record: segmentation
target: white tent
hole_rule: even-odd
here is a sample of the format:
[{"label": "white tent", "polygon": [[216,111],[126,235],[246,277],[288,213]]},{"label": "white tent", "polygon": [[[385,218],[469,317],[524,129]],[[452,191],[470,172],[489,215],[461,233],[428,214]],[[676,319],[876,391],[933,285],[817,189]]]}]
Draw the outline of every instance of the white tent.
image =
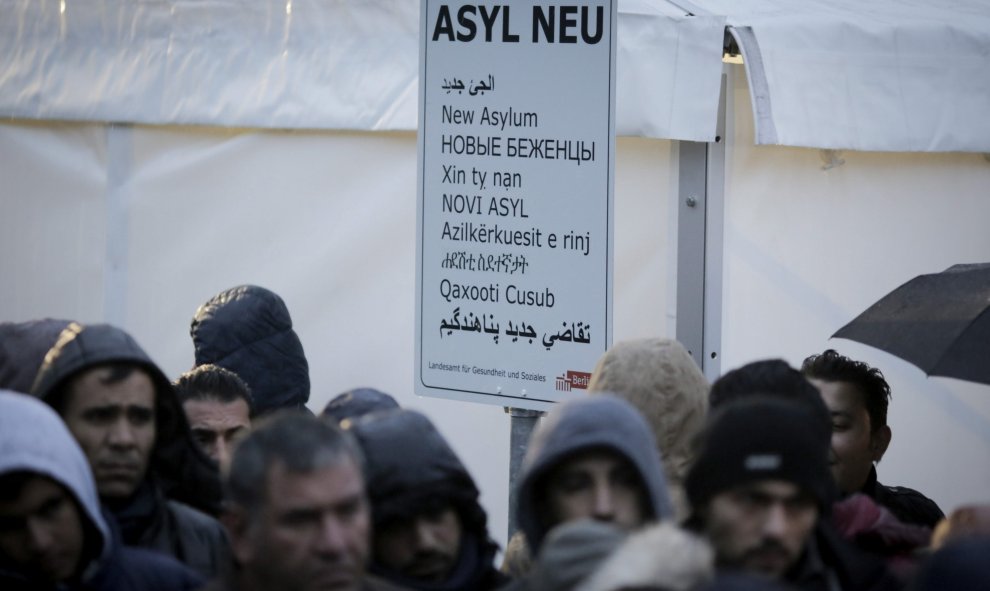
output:
[{"label": "white tent", "polygon": [[[315,411],[339,391],[364,384],[381,388],[433,417],[477,478],[497,537],[506,533],[509,420],[499,408],[412,396],[418,3],[401,1],[231,0],[210,2],[109,0],[0,0],[0,321],[52,316],[117,323],[133,333],[171,377],[193,363],[188,323],[197,306],[219,290],[241,283],[263,284],[285,297],[311,363]],[[883,368],[895,392],[890,414],[894,442],[879,470],[882,482],[919,488],[949,510],[965,502],[990,500],[990,392],[982,386],[926,377],[908,363],[860,345],[826,339],[843,323],[906,279],[958,263],[990,260],[990,120],[990,9],[978,0],[858,3],[844,0],[677,2],[620,1],[616,197],[615,340],[677,333],[685,325],[676,294],[685,274],[686,228],[679,222],[687,147],[707,141],[708,181],[706,342],[717,355],[715,370],[774,355],[796,362],[829,346]],[[745,65],[724,65],[726,30],[744,56]]]}]

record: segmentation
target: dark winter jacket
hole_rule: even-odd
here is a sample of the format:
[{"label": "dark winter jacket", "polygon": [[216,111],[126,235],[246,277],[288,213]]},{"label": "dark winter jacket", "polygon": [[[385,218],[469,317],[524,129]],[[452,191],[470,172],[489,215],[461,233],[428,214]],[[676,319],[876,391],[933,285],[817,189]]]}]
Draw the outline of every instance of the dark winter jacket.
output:
[{"label": "dark winter jacket", "polygon": [[[32,392],[58,411],[64,403],[68,380],[84,370],[112,362],[124,362],[138,366],[149,375],[156,388],[156,437],[146,481],[128,502],[109,507],[122,527],[125,543],[169,552],[208,577],[216,574],[229,550],[224,529],[216,520],[185,505],[214,513],[218,512],[221,494],[217,470],[192,439],[186,417],[169,381],[130,335],[120,329],[107,325],[81,326],[74,323],[64,330],[42,366]],[[179,503],[165,503],[166,498]],[[213,551],[203,551],[209,545]]]},{"label": "dark winter jacket", "polygon": [[636,470],[645,488],[650,518],[657,521],[672,517],[673,513],[659,454],[652,431],[644,419],[629,403],[612,396],[574,399],[556,406],[536,431],[529,443],[517,496],[517,519],[532,551],[538,555],[541,542],[551,525],[541,516],[539,508],[544,484],[543,477],[564,461],[580,452],[601,449],[610,450],[627,459]]},{"label": "dark winter jacket", "polygon": [[990,536],[984,535],[967,536],[952,540],[929,557],[920,569],[910,587],[911,591],[984,591],[990,588],[990,548]]},{"label": "dark winter jacket", "polygon": [[[16,471],[35,473],[57,483],[72,495],[84,526],[84,550],[76,577],[58,586],[59,591],[182,591],[196,588],[203,582],[199,576],[170,557],[149,551],[124,547],[119,544],[115,528],[101,511],[94,481],[85,456],[61,420],[51,409],[28,396],[7,391],[0,391],[0,475]],[[55,589],[54,585],[27,578],[15,565],[5,562],[0,556],[0,588],[9,591]]]},{"label": "dark winter jacket", "polygon": [[190,333],[195,347],[195,366],[212,363],[234,372],[248,384],[254,398],[256,415],[261,415],[276,409],[288,407],[305,408],[310,392],[309,369],[302,345],[294,330],[287,306],[277,294],[264,288],[251,285],[243,285],[220,292],[198,308],[191,322]]},{"label": "dark winter jacket", "polygon": [[829,523],[821,520],[815,527],[800,561],[785,575],[784,582],[801,591],[896,591],[903,588],[903,584],[890,572],[882,559],[857,548],[840,536]]},{"label": "dark winter jacket", "polygon": [[451,448],[427,417],[415,411],[397,409],[370,414],[345,425],[355,435],[365,456],[367,486],[372,506],[372,515],[376,531],[393,520],[411,518],[421,511],[427,500],[448,502],[457,510],[463,530],[459,559],[449,579],[441,583],[430,583],[395,572],[380,564],[372,563],[371,572],[402,586],[425,591],[455,590],[459,591],[495,589],[507,580],[492,564],[498,548],[488,535],[486,514],[478,502],[479,491],[469,473]]},{"label": "dark winter jacket", "polygon": [[160,489],[149,479],[144,482],[139,490],[122,506],[109,507],[122,531],[122,538],[125,544],[164,553],[175,558],[207,579],[217,576],[232,559],[228,540],[225,531],[217,520],[185,504],[165,498]]},{"label": "dark winter jacket", "polygon": [[905,487],[889,487],[878,482],[876,468],[873,467],[866,482],[860,492],[872,498],[879,504],[887,508],[903,523],[920,525],[933,529],[945,515],[935,502],[915,490]]}]

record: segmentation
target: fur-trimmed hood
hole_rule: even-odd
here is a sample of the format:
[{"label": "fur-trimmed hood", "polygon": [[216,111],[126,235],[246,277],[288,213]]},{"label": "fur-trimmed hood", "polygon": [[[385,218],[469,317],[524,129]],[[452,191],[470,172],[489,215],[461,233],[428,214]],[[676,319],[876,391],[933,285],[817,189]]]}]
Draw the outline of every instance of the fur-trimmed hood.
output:
[{"label": "fur-trimmed hood", "polygon": [[673,502],[679,518],[687,517],[688,509],[683,490],[683,482],[693,459],[693,443],[695,436],[703,426],[708,404],[708,382],[687,350],[677,341],[664,338],[648,338],[617,343],[600,358],[594,370],[589,386],[589,392],[593,394],[610,393],[622,398],[639,410],[651,427],[660,450]]},{"label": "fur-trimmed hood", "polygon": [[668,522],[651,526],[631,535],[591,576],[575,587],[573,591],[613,591],[626,588],[655,587],[671,591],[688,591],[712,579],[714,575],[714,552],[705,540]]}]

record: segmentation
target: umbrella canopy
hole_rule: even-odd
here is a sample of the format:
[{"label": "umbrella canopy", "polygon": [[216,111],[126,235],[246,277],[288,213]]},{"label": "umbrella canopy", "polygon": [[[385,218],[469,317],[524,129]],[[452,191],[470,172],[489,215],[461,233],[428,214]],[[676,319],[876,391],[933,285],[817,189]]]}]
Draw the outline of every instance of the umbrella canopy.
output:
[{"label": "umbrella canopy", "polygon": [[990,263],[954,265],[940,273],[919,276],[907,282],[874,304],[831,336],[857,341],[878,348],[915,364],[927,374],[990,384],[990,271]]}]

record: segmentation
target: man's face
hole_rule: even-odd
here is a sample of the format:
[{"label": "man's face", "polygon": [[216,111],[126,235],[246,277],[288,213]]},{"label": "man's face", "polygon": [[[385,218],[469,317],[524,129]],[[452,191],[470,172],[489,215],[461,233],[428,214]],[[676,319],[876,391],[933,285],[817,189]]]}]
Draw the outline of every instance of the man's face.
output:
[{"label": "man's face", "polygon": [[741,569],[779,579],[801,556],[818,517],[818,510],[813,498],[790,482],[778,480],[765,480],[740,486],[718,494],[711,499],[703,514],[705,532],[715,550],[717,563],[722,566]]},{"label": "man's face", "polygon": [[63,411],[63,419],[84,452],[92,469],[100,497],[104,499],[125,499],[131,496],[145,477],[156,437],[155,414],[155,388],[149,376],[141,370],[134,370],[124,379],[111,383],[106,380],[113,370],[106,367],[97,367],[85,371],[72,379]]},{"label": "man's face", "polygon": [[230,461],[233,441],[247,432],[250,427],[249,407],[243,398],[228,402],[208,398],[187,400],[183,405],[194,438],[202,450],[220,466],[221,470],[226,471]]},{"label": "man's face", "polygon": [[595,450],[578,454],[566,460],[548,474],[546,481],[546,497],[551,525],[587,518],[614,523],[625,529],[633,529],[643,524],[647,518],[646,492],[637,471],[631,462],[614,452],[606,450]]},{"label": "man's face", "polygon": [[29,479],[15,499],[0,502],[0,553],[13,561],[17,569],[32,577],[52,582],[65,581],[77,573],[84,548],[84,534],[79,510],[72,496],[62,486],[47,478],[39,475]]},{"label": "man's face", "polygon": [[831,415],[832,423],[832,432],[830,454],[831,471],[841,492],[845,494],[859,491],[867,481],[874,461],[879,461],[886,449],[886,443],[881,443],[885,430],[888,434],[890,430],[883,426],[877,433],[872,433],[870,417],[864,403],[863,395],[855,384],[842,381],[824,381],[812,378],[812,383],[819,389]]},{"label": "man's face", "polygon": [[236,558],[243,568],[243,575],[257,581],[260,588],[280,589],[288,591],[331,590],[357,590],[361,584],[370,546],[370,513],[361,472],[350,458],[341,458],[337,463],[306,473],[288,471],[280,461],[270,466],[267,474],[265,506],[257,513],[240,516],[244,527],[235,527],[231,532],[232,547]]},{"label": "man's face", "polygon": [[377,562],[390,569],[416,579],[437,583],[445,581],[456,564],[461,542],[462,526],[456,510],[449,503],[431,508],[409,519],[393,520],[374,532],[374,555]]}]

